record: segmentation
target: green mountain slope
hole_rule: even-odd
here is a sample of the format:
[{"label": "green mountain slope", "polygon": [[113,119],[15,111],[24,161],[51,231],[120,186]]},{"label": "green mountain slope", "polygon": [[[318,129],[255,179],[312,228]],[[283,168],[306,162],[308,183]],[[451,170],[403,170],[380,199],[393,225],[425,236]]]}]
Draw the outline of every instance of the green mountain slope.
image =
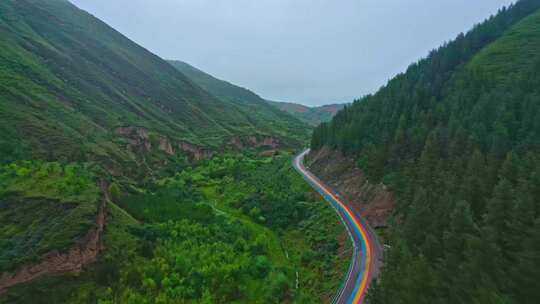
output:
[{"label": "green mountain slope", "polygon": [[2,132],[0,162],[24,158],[71,159],[119,163],[132,158],[114,131],[119,127],[140,127],[172,141],[185,141],[204,146],[219,147],[235,136],[264,135],[288,136],[288,130],[273,130],[271,123],[261,122],[257,116],[238,110],[235,104],[214,97],[196,85],[166,62],[131,41],[102,22],[66,1],[56,0],[39,1],[35,0],[19,1],[1,1],[0,6],[0,126]]},{"label": "green mountain slope", "polygon": [[327,122],[331,120],[337,112],[344,108],[347,104],[333,104],[325,105],[317,107],[310,107],[299,104],[293,103],[283,102],[267,101],[271,104],[281,110],[289,113],[312,126],[316,126],[323,122]]},{"label": "green mountain slope", "polygon": [[303,139],[308,136],[310,127],[290,115],[285,114],[277,110],[256,94],[246,89],[216,78],[182,61],[168,61],[173,66],[205,90],[221,100],[235,104],[240,112],[250,117],[250,122],[258,129],[268,132],[278,132],[283,135],[296,135],[297,139]]},{"label": "green mountain slope", "polygon": [[540,94],[540,0],[522,0],[432,53],[425,59],[411,66],[406,73],[399,75],[373,96],[369,96],[338,113],[332,121],[317,128],[312,139],[313,149],[330,146],[356,158],[372,182],[383,181],[398,197],[396,220],[389,242],[391,248],[387,254],[381,281],[370,293],[371,303],[536,303],[540,277],[540,252],[537,245],[540,232]]},{"label": "green mountain slope", "polygon": [[[96,183],[95,173],[90,166],[77,164],[61,165],[57,163],[42,163],[20,162],[22,163],[0,166],[0,218],[2,225],[0,232],[0,273],[17,269],[21,265],[31,262],[39,261],[43,255],[55,250],[65,251],[72,246],[75,240],[80,240],[90,229],[94,227],[96,215],[99,209],[101,192]],[[3,283],[0,282],[0,291]]]},{"label": "green mountain slope", "polygon": [[[311,129],[295,118],[274,108],[247,91],[247,99],[210,94],[165,61],[132,42],[100,21],[63,0],[9,0],[0,2],[0,223],[0,303],[252,303],[291,302],[312,303],[330,297],[339,284],[348,260],[337,253],[348,248],[339,242],[345,232],[331,207],[317,197],[290,166],[291,155],[284,150],[268,156],[248,148],[275,147],[276,141],[291,146],[305,142]],[[182,150],[200,161],[191,163]],[[240,153],[227,151],[228,147],[244,150]],[[214,156],[209,149],[224,151]]]}]

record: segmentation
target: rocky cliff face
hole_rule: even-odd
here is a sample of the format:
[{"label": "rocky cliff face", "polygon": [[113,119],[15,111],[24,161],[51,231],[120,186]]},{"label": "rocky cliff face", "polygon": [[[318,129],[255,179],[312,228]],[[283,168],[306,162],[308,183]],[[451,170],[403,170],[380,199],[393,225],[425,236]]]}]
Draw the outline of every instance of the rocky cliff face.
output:
[{"label": "rocky cliff face", "polygon": [[166,137],[158,135],[151,136],[147,129],[140,127],[129,126],[127,127],[120,127],[115,129],[114,134],[122,138],[126,141],[126,149],[136,155],[143,155],[152,151],[152,149],[156,149],[170,156],[174,155],[180,151],[188,153],[195,160],[200,160],[212,157],[213,153],[208,149],[186,142],[174,143]]},{"label": "rocky cliff face", "polygon": [[247,148],[265,148],[270,150],[274,150],[280,147],[281,143],[279,139],[274,137],[266,136],[249,136],[247,137],[234,137],[228,142],[227,146],[235,150],[241,150]]},{"label": "rocky cliff face", "polygon": [[362,215],[369,222],[372,227],[377,228],[386,227],[388,218],[395,206],[395,198],[393,194],[389,192],[383,184],[371,184],[362,172],[356,165],[356,163],[353,159],[345,157],[339,152],[326,147],[317,151],[313,151],[306,160],[307,167],[318,177],[334,189]]},{"label": "rocky cliff face", "polygon": [[115,134],[122,137],[122,138],[126,139],[127,143],[126,147],[129,151],[134,152],[148,152],[151,150],[152,146],[149,140],[149,135],[148,131],[144,128],[138,127],[120,127],[115,130]]},{"label": "rocky cliff face", "polygon": [[10,287],[23,283],[28,282],[45,275],[53,275],[67,273],[80,273],[85,265],[92,263],[104,249],[102,238],[107,216],[106,205],[109,200],[108,191],[107,193],[108,186],[105,182],[101,182],[101,187],[103,194],[103,198],[96,217],[96,225],[88,233],[74,244],[70,249],[65,252],[54,251],[47,254],[37,263],[23,266],[13,272],[8,272],[0,274],[0,293],[4,292]]},{"label": "rocky cliff face", "polygon": [[[136,159],[144,159],[144,155],[148,154],[156,149],[170,156],[183,152],[189,154],[193,160],[198,161],[211,158],[216,152],[208,148],[184,141],[175,142],[164,136],[156,134],[152,134],[146,129],[142,127],[130,126],[125,127],[119,127],[114,130],[114,134],[125,142],[126,148]],[[235,137],[231,138],[220,150],[232,150],[239,151],[244,149],[253,148],[268,151],[275,151],[282,146],[281,140],[275,137],[267,136],[254,136]]]},{"label": "rocky cliff face", "polygon": [[178,144],[179,149],[184,152],[190,153],[194,160],[199,161],[199,160],[208,159],[212,157],[214,153],[210,150],[203,147],[192,144],[186,142],[182,142]]}]

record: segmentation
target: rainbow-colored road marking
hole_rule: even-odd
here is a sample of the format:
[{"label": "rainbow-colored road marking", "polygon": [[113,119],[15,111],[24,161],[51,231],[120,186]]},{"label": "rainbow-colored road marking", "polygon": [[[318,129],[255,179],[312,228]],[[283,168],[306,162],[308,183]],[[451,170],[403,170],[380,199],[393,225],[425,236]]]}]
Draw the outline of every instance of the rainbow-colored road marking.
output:
[{"label": "rainbow-colored road marking", "polygon": [[334,208],[341,217],[353,241],[354,249],[351,266],[346,279],[342,287],[334,300],[334,303],[340,303],[355,304],[364,302],[373,274],[373,268],[377,265],[373,257],[375,238],[368,228],[367,224],[346,204],[342,200],[339,196],[304,167],[303,162],[305,155],[309,153],[309,150],[305,150],[295,158],[293,164],[295,168]]}]

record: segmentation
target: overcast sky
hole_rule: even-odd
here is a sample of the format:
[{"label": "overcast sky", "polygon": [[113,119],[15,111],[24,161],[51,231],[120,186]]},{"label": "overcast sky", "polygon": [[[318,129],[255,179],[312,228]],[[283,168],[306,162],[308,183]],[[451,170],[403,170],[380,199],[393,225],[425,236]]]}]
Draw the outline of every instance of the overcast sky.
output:
[{"label": "overcast sky", "polygon": [[96,16],[144,47],[164,58],[185,61],[217,77],[250,89],[267,99],[315,105],[337,102],[349,102],[358,97],[375,91],[397,73],[405,70],[409,64],[425,56],[431,50],[494,13],[500,8],[513,2],[509,0],[112,0],[70,0],[75,4]]}]

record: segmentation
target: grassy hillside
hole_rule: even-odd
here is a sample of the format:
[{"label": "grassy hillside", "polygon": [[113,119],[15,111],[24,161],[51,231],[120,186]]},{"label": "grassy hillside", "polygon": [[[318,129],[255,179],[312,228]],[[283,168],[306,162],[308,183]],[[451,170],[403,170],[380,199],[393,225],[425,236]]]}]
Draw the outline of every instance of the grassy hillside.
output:
[{"label": "grassy hillside", "polygon": [[344,108],[347,104],[335,104],[325,105],[317,107],[308,107],[300,104],[281,102],[268,101],[269,103],[283,111],[289,113],[312,126],[316,126],[323,122],[327,122],[331,120],[337,112]]},{"label": "grassy hillside", "polygon": [[522,0],[432,53],[425,59],[411,66],[406,73],[399,75],[373,96],[369,96],[338,113],[331,123],[324,124],[314,131],[312,147],[330,146],[355,157],[372,182],[384,182],[398,197],[392,236],[381,281],[370,293],[371,303],[536,303],[540,279],[540,251],[538,247],[540,232],[540,35],[540,0]]},{"label": "grassy hillside", "polygon": [[[251,92],[227,84],[223,95],[208,92],[168,63],[132,42],[100,21],[64,0],[9,0],[0,2],[0,164],[0,249],[1,303],[222,303],[289,302],[312,303],[330,297],[339,283],[347,265],[347,258],[337,254],[346,248],[338,242],[345,232],[331,208],[316,196],[290,166],[290,153],[266,158],[248,146],[274,146],[276,136],[280,142],[296,147],[308,139],[309,126],[269,105]],[[243,151],[224,155],[226,147],[233,139]],[[105,209],[101,207],[107,189],[112,200]],[[197,162],[178,152],[183,149],[192,153]],[[208,148],[224,153],[212,156]],[[215,85],[225,85],[222,81],[212,80]]]},{"label": "grassy hillside", "polygon": [[258,129],[270,133],[277,132],[284,136],[295,136],[300,140],[307,138],[311,128],[290,115],[278,111],[259,96],[252,92],[246,89],[216,78],[184,62],[178,61],[170,61],[168,62],[189,78],[196,84],[205,90],[221,100],[235,104],[238,110],[249,117],[252,124]]},{"label": "grassy hillside", "polygon": [[87,165],[70,164],[63,166],[58,163],[23,162],[0,167],[0,220],[2,224],[0,231],[0,273],[16,269],[19,265],[38,260],[42,255],[55,250],[63,251],[68,248],[94,225],[100,197],[100,191],[92,168]]},{"label": "grassy hillside", "polygon": [[0,7],[0,125],[3,135],[0,139],[0,161],[5,162],[18,159],[32,158],[82,160],[97,160],[102,163],[124,164],[135,160],[125,148],[125,144],[114,131],[118,127],[134,126],[144,128],[151,132],[174,141],[184,141],[216,148],[227,142],[231,137],[262,134],[267,135],[302,137],[306,131],[300,127],[287,129],[287,122],[281,124],[263,116],[257,116],[259,106],[252,106],[252,112],[241,111],[234,103],[216,98],[199,87],[165,61],[142,48],[91,15],[62,0],[27,0],[23,1],[1,1]]},{"label": "grassy hillside", "polygon": [[488,46],[468,63],[467,67],[474,73],[479,73],[493,78],[498,81],[503,82],[516,78],[524,74],[529,74],[533,71],[537,71],[535,64],[538,57],[538,52],[540,49],[540,19],[536,15],[524,20],[519,25],[512,28],[503,36],[494,43]]}]

